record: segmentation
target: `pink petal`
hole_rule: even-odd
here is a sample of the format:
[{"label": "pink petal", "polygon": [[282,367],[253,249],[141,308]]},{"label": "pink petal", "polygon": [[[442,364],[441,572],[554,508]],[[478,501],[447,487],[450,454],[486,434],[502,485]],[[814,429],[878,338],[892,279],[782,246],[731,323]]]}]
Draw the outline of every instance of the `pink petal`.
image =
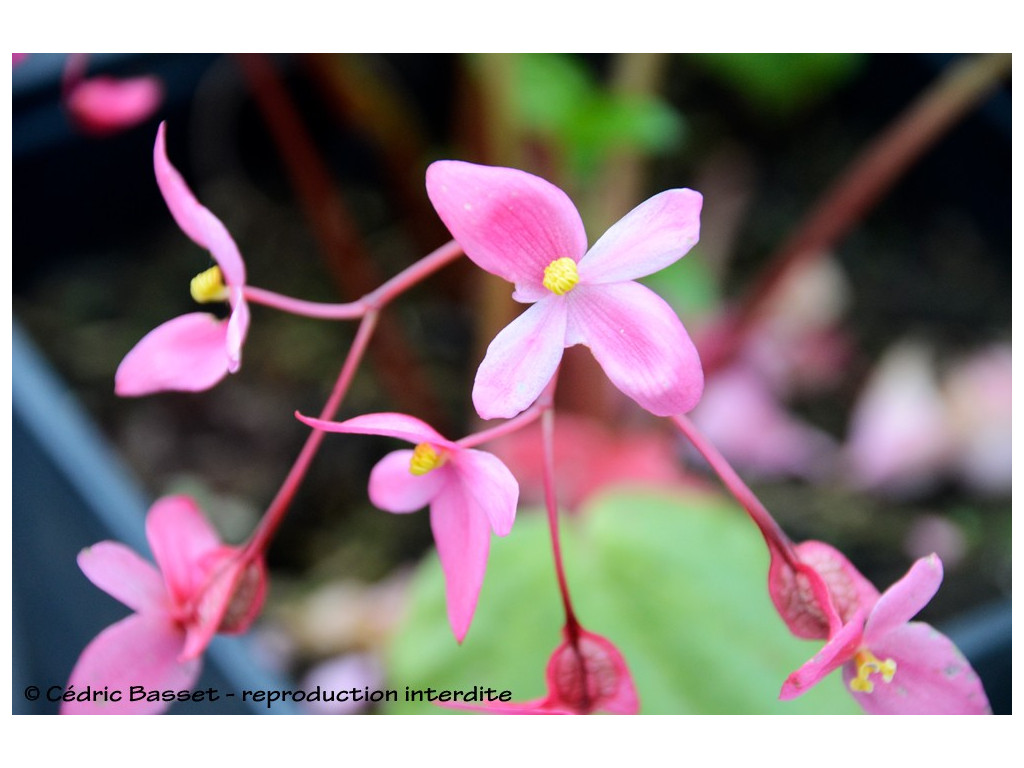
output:
[{"label": "pink petal", "polygon": [[500,332],[491,342],[476,375],[472,397],[477,413],[484,419],[511,418],[527,408],[536,400],[557,370],[564,350],[567,315],[564,298],[553,295],[532,305]]},{"label": "pink petal", "polygon": [[129,548],[117,542],[105,541],[94,545],[81,551],[77,558],[78,565],[92,583],[136,612],[167,612],[169,605],[164,582],[157,568]]},{"label": "pink petal", "polygon": [[864,631],[865,643],[870,646],[901,625],[906,623],[912,618],[928,603],[938,590],[943,577],[942,563],[936,554],[916,560],[906,575],[889,587],[881,596],[868,617]]},{"label": "pink petal", "polygon": [[202,391],[215,385],[228,373],[229,363],[226,345],[228,324],[207,313],[190,313],[165,322],[143,337],[121,362],[115,376],[115,392],[121,396],[139,396],[167,390],[188,391]]},{"label": "pink petal", "polygon": [[369,496],[373,504],[379,508],[394,513],[414,512],[428,505],[451,478],[452,474],[450,467],[442,466],[423,475],[413,475],[410,471],[410,462],[413,455],[413,450],[399,450],[386,455],[372,470],[369,481]]},{"label": "pink petal", "polygon": [[[894,659],[897,667],[892,680],[887,684],[879,676],[872,676],[873,689],[870,693],[850,691],[854,698],[870,714],[991,714],[989,703],[980,680],[967,661],[951,641],[928,624],[914,622],[897,627],[871,646],[870,650],[880,659]],[[857,674],[856,665],[850,662],[844,668],[844,681],[848,684]]]},{"label": "pink petal", "polygon": [[673,189],[662,192],[639,205],[609,229],[594,245],[579,263],[580,284],[596,284],[626,281],[649,275],[670,265],[686,254],[699,240],[702,195],[690,189]]},{"label": "pink petal", "polygon": [[844,625],[825,645],[814,657],[789,676],[783,685],[779,696],[780,700],[788,700],[800,696],[833,671],[852,659],[860,646],[862,638],[863,611],[854,620]]},{"label": "pink petal", "polygon": [[588,346],[612,383],[641,406],[659,417],[686,413],[699,401],[703,387],[703,372],[697,351],[676,314],[658,295],[639,283],[624,282],[598,286],[579,285],[566,295],[569,305],[569,322],[566,334],[567,345],[582,343]]},{"label": "pink petal", "polygon": [[99,134],[109,133],[137,125],[150,118],[160,106],[163,98],[163,86],[159,79],[152,77],[139,77],[120,80],[106,75],[79,82],[67,96],[66,105],[73,119],[81,128]]},{"label": "pink petal", "polygon": [[535,286],[541,285],[545,268],[557,258],[568,257],[578,261],[586,250],[586,235],[578,211],[565,193],[545,180],[519,170],[479,165],[458,161],[438,161],[428,167],[426,175],[427,193],[438,214],[470,259],[483,269],[514,283]]},{"label": "pink petal", "polygon": [[472,496],[461,482],[449,482],[444,485],[432,502],[430,514],[431,526],[445,578],[448,618],[457,641],[461,643],[467,632],[473,616],[485,573],[490,543],[490,531],[486,514],[476,506]]},{"label": "pink petal", "polygon": [[304,416],[296,412],[296,417],[301,421],[315,428],[330,432],[355,434],[378,435],[398,438],[416,444],[426,442],[436,445],[456,449],[455,444],[445,438],[424,421],[406,414],[386,412],[360,415],[342,422],[327,421]]},{"label": "pink petal", "polygon": [[225,342],[228,368],[229,372],[234,373],[240,368],[241,358],[241,348],[246,338],[250,322],[250,311],[240,289],[232,289],[232,311],[228,321]]},{"label": "pink petal", "polygon": [[147,537],[157,563],[161,569],[168,591],[177,605],[181,605],[192,600],[204,585],[209,575],[208,570],[200,566],[204,557],[222,546],[218,535],[194,501],[186,496],[167,496],[156,501],[147,513],[146,524]]},{"label": "pink petal", "polygon": [[476,507],[485,512],[494,533],[499,536],[504,536],[509,533],[514,522],[519,494],[519,485],[512,473],[501,460],[492,454],[482,451],[469,449],[460,451],[452,456],[452,461],[456,466],[462,483],[467,492],[472,498]]},{"label": "pink petal", "polygon": [[230,286],[242,286],[245,282],[245,266],[237,247],[224,225],[207,209],[198,202],[180,174],[170,162],[166,154],[165,123],[160,124],[154,149],[154,165],[157,182],[166,203],[179,227],[197,244],[209,250],[220,268],[226,283]]},{"label": "pink petal", "polygon": [[131,686],[141,686],[146,690],[188,690],[200,676],[201,660],[178,662],[185,634],[165,613],[152,614],[134,614],[106,628],[85,648],[72,671],[67,689],[81,692],[90,687],[94,690],[121,691],[121,702],[62,702],[61,714],[157,714],[169,708],[169,702],[130,701]]}]

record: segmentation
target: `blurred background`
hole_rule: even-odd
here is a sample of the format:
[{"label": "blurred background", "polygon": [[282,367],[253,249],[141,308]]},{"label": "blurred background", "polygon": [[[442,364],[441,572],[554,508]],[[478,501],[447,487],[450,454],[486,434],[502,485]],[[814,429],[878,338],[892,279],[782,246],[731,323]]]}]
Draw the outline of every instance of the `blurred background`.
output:
[{"label": "blurred background", "polygon": [[[30,55],[13,66],[13,296],[15,321],[44,359],[57,389],[16,385],[27,367],[15,351],[15,416],[34,394],[33,418],[59,420],[32,440],[61,442],[68,467],[81,469],[62,411],[45,398],[70,398],[93,433],[78,447],[94,460],[102,443],[130,489],[114,523],[102,494],[76,502],[48,497],[64,468],[29,463],[16,420],[14,532],[15,546],[15,666],[32,655],[32,673],[61,684],[87,639],[125,612],[78,573],[73,553],[101,538],[121,538],[141,548],[142,516],[149,501],[167,493],[192,493],[229,541],[244,540],[275,493],[308,433],[291,414],[320,412],[353,338],[354,323],[311,321],[255,306],[241,371],[208,392],[121,400],[113,394],[113,371],[139,338],[166,319],[194,310],[187,284],[210,260],[174,225],[152,177],[152,146],[159,121],[167,121],[168,153],[202,203],[226,224],[246,260],[250,284],[313,301],[353,301],[450,238],[423,191],[423,170],[437,158],[522,167],[563,187],[581,210],[591,241],[631,208],[663,189],[689,186],[704,194],[701,241],[685,259],[645,281],[676,308],[702,353],[708,386],[693,417],[795,540],[822,539],[841,549],[882,590],[901,576],[914,559],[935,551],[945,563],[945,582],[920,617],[951,633],[979,669],[996,711],[1009,711],[1011,556],[1010,61],[952,55],[754,54],[305,55]],[[768,562],[757,534],[678,435],[608,386],[586,349],[568,351],[558,393],[559,495],[566,508],[570,579],[584,625],[620,644],[637,680],[644,713],[855,711],[838,681],[818,697],[783,706],[774,700],[783,678],[818,648],[788,636],[763,587]],[[259,674],[305,686],[454,688],[502,683],[521,699],[542,696],[545,658],[559,641],[558,603],[543,526],[529,511],[540,503],[539,438],[528,430],[494,447],[521,480],[523,505],[513,534],[495,544],[478,615],[463,647],[449,635],[427,515],[393,516],[372,508],[365,493],[368,474],[394,440],[328,435],[269,553],[271,593],[262,618],[248,638],[239,687]],[[486,343],[519,312],[508,285],[462,260],[418,286],[389,307],[338,418],[374,411],[407,411],[454,438],[479,428],[468,394]],[[83,84],[105,77],[150,82],[152,103],[111,123],[99,121],[81,95]],[[33,525],[41,507],[56,513],[48,526]]]}]

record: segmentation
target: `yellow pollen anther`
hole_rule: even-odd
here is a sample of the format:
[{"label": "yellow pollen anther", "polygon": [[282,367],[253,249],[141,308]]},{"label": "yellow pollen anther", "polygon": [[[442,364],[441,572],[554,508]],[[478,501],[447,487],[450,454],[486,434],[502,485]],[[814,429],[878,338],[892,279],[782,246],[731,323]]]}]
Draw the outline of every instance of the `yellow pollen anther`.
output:
[{"label": "yellow pollen anther", "polygon": [[874,685],[869,678],[872,674],[879,673],[886,684],[892,681],[896,671],[896,662],[891,658],[881,661],[870,651],[863,649],[856,654],[855,660],[857,664],[857,677],[853,679],[849,683],[851,690],[860,692],[869,693],[873,691]]},{"label": "yellow pollen anther", "polygon": [[419,476],[426,474],[444,464],[447,458],[447,454],[443,451],[438,453],[433,446],[428,443],[420,443],[415,448],[411,458],[409,470],[411,474]]},{"label": "yellow pollen anther", "polygon": [[544,270],[543,286],[555,294],[560,296],[569,292],[580,281],[576,263],[572,258],[564,257],[552,261]]},{"label": "yellow pollen anther", "polygon": [[218,266],[214,266],[193,277],[190,286],[191,295],[197,303],[208,303],[227,300],[229,296],[228,290],[223,280],[222,272]]}]

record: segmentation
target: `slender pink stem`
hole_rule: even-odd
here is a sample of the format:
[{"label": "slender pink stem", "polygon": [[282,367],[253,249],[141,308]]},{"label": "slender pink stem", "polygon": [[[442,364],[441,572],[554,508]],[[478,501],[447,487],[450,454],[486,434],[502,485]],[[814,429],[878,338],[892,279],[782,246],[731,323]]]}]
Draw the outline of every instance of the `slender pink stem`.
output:
[{"label": "slender pink stem", "polygon": [[746,511],[761,532],[769,546],[775,547],[792,567],[797,567],[800,562],[793,548],[793,544],[769,512],[722,455],[698,429],[692,421],[684,415],[670,417],[707,461],[729,491]]},{"label": "slender pink stem", "polygon": [[321,319],[342,320],[362,318],[370,309],[380,309],[398,295],[453,261],[462,255],[462,249],[456,241],[452,240],[430,253],[355,302],[343,303],[321,303],[292,298],[274,292],[248,285],[242,288],[246,299],[252,303],[267,306],[297,315]]},{"label": "slender pink stem", "polygon": [[286,296],[250,285],[246,285],[243,289],[244,296],[250,303],[263,305],[292,314],[319,319],[340,320],[361,318],[366,313],[366,306],[364,300],[348,303],[325,303],[302,300]]},{"label": "slender pink stem", "polygon": [[517,416],[495,427],[471,434],[455,442],[463,448],[472,448],[515,432],[535,421],[542,415],[544,411],[551,407],[550,403],[542,403],[539,399],[533,406]]},{"label": "slender pink stem", "polygon": [[[554,478],[554,413],[552,405],[548,404],[542,411],[542,421],[544,495],[552,545],[552,549],[558,585],[562,600],[566,619],[565,631],[570,642],[577,648],[580,627],[573,608],[563,560],[560,538],[558,510]],[[553,394],[554,378],[549,386],[549,391]]]},{"label": "slender pink stem", "polygon": [[[313,429],[308,437],[279,491],[271,503],[246,547],[243,557],[251,559],[263,553],[284,517],[289,505],[308,470],[309,466],[325,435],[324,431]],[[323,420],[330,420],[339,408],[365,352],[378,320],[378,309],[370,308],[363,317],[353,342],[331,394],[319,416]]]}]

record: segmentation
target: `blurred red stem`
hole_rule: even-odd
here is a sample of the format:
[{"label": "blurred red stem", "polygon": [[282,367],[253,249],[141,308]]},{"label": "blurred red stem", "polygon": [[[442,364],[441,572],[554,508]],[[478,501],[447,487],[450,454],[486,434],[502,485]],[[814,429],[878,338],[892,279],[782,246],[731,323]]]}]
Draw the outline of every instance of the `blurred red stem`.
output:
[{"label": "blurred red stem", "polygon": [[852,162],[769,261],[769,265],[740,301],[736,311],[725,319],[723,329],[714,333],[714,347],[701,352],[705,373],[709,374],[726,366],[739,350],[745,337],[758,320],[765,307],[773,300],[776,290],[794,269],[828,251],[857,224],[922,154],[973,108],[981,103],[1011,71],[1011,54],[985,54],[961,59],[954,64]]}]

